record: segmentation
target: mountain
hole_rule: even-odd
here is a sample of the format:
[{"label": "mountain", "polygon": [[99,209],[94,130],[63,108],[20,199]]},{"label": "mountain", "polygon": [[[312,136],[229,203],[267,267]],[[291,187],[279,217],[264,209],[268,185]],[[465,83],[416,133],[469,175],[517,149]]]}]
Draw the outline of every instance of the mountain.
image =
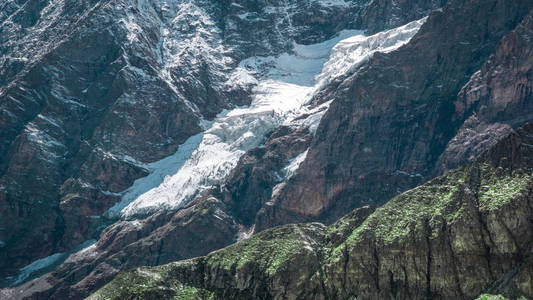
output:
[{"label": "mountain", "polygon": [[113,281],[87,299],[354,299],[473,299],[485,292],[501,293],[510,298],[533,297],[532,256],[532,240],[533,146],[533,124],[529,123],[516,131],[476,158],[474,162],[395,197],[383,206],[376,209],[369,206],[359,208],[327,227],[319,223],[293,224],[266,230],[236,244],[201,257],[151,268],[140,268],[119,274]]},{"label": "mountain", "polygon": [[[310,147],[305,161],[277,197],[272,200],[276,204],[267,208],[260,218],[261,228],[286,222],[287,218],[298,221],[314,218],[333,220],[355,207],[372,203],[383,203],[399,192],[413,187],[447,170],[467,161],[494,143],[513,126],[531,118],[532,106],[530,89],[520,86],[532,84],[527,78],[531,68],[529,33],[520,22],[531,6],[528,2],[482,1],[451,2],[443,10],[433,12],[415,37],[405,46],[392,53],[373,56],[368,64],[319,94],[314,101],[320,102],[326,99],[335,99],[321,121],[317,134]],[[503,50],[515,35],[501,38],[515,27],[523,48],[526,53],[522,56]],[[506,59],[516,59],[517,67],[509,63]],[[480,143],[470,143],[475,137]],[[478,94],[484,87],[487,92]],[[479,75],[486,80],[478,80]],[[498,75],[496,69],[503,71]]]},{"label": "mountain", "polygon": [[[396,196],[466,164],[529,121],[533,121],[532,82],[533,2],[524,0],[408,0],[172,1],[155,0],[57,1],[0,1],[0,151],[0,279],[0,298],[59,299],[82,299],[114,278],[120,271],[142,266],[154,266],[205,255],[236,242],[255,238],[273,226],[301,222],[320,222],[326,225],[297,225],[304,233],[292,238],[313,241],[322,250],[328,237],[324,229],[352,210],[363,207],[358,218]],[[383,297],[379,289],[363,292],[355,285],[348,290],[365,298]],[[466,297],[465,290],[445,286],[442,298]],[[390,293],[416,299],[421,295],[410,294],[395,286]],[[195,288],[204,288],[220,296],[212,287],[195,284]],[[323,286],[317,296],[332,293]],[[422,261],[426,256],[418,253],[413,256]],[[276,250],[265,244],[265,253]],[[400,276],[394,268],[391,277]]]}]

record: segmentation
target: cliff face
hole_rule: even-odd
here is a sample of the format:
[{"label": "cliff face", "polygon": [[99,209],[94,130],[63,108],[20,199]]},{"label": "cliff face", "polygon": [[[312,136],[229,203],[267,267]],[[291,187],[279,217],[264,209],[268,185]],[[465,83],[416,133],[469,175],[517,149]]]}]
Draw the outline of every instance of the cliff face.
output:
[{"label": "cliff face", "polygon": [[365,66],[319,93],[314,100],[318,103],[335,99],[322,120],[304,161],[296,173],[258,216],[258,229],[293,221],[312,220],[334,220],[352,208],[371,203],[382,203],[401,192],[413,187],[448,169],[461,165],[492,145],[513,127],[531,119],[531,15],[524,19],[531,7],[531,1],[451,1],[441,10],[433,12],[415,37],[405,46],[391,53],[374,55]]},{"label": "cliff face", "polygon": [[[328,284],[325,278],[341,275],[339,250],[361,236],[348,237],[377,204],[474,159],[517,127],[532,119],[532,28],[531,1],[488,0],[344,1],[300,0],[288,1],[121,1],[79,2],[71,1],[5,1],[0,7],[0,88],[0,274],[10,286],[50,271],[46,275],[0,294],[37,299],[84,297],[113,278],[119,271],[144,265],[158,265],[205,254],[275,225],[307,221],[333,222],[353,208],[370,205],[326,230],[319,224],[297,226],[275,236],[258,236],[277,243],[286,238],[305,249],[299,255],[314,263],[301,273],[302,281],[287,282],[283,272],[270,283],[270,273],[249,277],[247,268],[238,272],[247,280],[235,282],[232,289],[222,291],[219,275],[234,273],[208,273],[217,283],[216,288],[201,283],[178,293],[199,293],[204,296],[249,297],[241,288],[247,285],[265,297],[303,298],[353,294],[368,297],[403,296],[470,297],[469,286],[459,285],[447,291],[438,287],[438,265],[421,269],[428,250],[438,247],[421,238],[406,244],[418,262],[412,266],[384,252],[371,273],[355,268],[358,260],[353,252],[346,260],[357,274]],[[58,259],[47,268],[29,275],[18,269],[51,254]],[[342,29],[363,29],[369,34],[417,20],[442,5],[427,18],[370,37]],[[484,281],[477,282],[473,291],[480,292],[500,274],[497,270]],[[458,189],[450,179],[435,190]],[[374,248],[369,247],[364,259],[372,262]],[[196,259],[197,268],[209,268],[202,259]],[[406,268],[410,273],[401,278],[397,270]],[[184,178],[172,178],[183,169],[187,172]],[[211,168],[195,168],[216,161]],[[319,275],[307,274],[318,267]],[[259,270],[270,263],[262,260]],[[428,204],[427,212],[438,208]]]},{"label": "cliff face", "polygon": [[531,106],[532,88],[531,76],[532,72],[532,57],[531,32],[533,19],[531,12],[514,31],[503,37],[491,56],[478,72],[474,73],[468,82],[460,91],[454,105],[454,114],[451,121],[466,119],[456,135],[448,144],[438,161],[436,168],[439,172],[455,168],[464,163],[495,143],[503,133],[510,131],[510,127],[516,126],[531,118],[532,110]]},{"label": "cliff face", "polygon": [[[122,268],[147,264],[151,265],[204,254],[233,242],[240,233],[253,231],[256,211],[270,198],[270,188],[281,180],[275,174],[309,146],[312,134],[305,128],[276,128],[269,141],[258,139],[267,150],[254,150],[247,154],[228,180],[227,189],[214,188],[208,195],[200,195],[180,211],[162,209],[141,217],[137,222],[107,218],[106,212],[121,200],[135,181],[154,172],[152,163],[180,151],[189,138],[206,131],[206,127],[222,110],[250,104],[254,82],[236,82],[232,76],[242,60],[251,56],[277,55],[294,50],[294,43],[311,44],[324,41],[344,29],[368,29],[372,32],[390,28],[423,17],[444,2],[419,1],[398,11],[395,1],[212,1],[202,0],[185,2],[151,1],[9,1],[0,3],[0,141],[0,274],[3,286],[21,282],[28,278],[19,268],[46,257],[66,257],[93,239],[99,239],[94,255],[86,257],[74,256],[45,277],[35,292],[44,298],[57,293],[78,298],[104,283]],[[381,24],[370,24],[376,15],[393,21]]]},{"label": "cliff face", "polygon": [[[291,48],[293,40],[320,41],[347,26],[346,22],[331,25],[331,16],[349,14],[350,6],[323,7],[315,1],[294,1],[295,6],[286,7],[283,2],[231,3],[216,1],[198,1],[169,4],[163,1],[3,1],[0,8],[0,129],[0,238],[1,244],[0,263],[2,276],[20,266],[57,251],[64,251],[98,234],[97,228],[106,222],[96,219],[120,199],[120,193],[151,171],[147,164],[173,154],[187,138],[202,131],[201,120],[211,119],[223,109],[249,104],[249,87],[228,84],[227,73],[234,69],[241,59],[259,53],[264,55],[279,54]],[[299,26],[293,27],[289,14],[299,20]],[[252,29],[268,23],[262,33]],[[258,34],[266,38],[259,46]],[[313,21],[301,16],[305,11]],[[250,28],[242,33],[236,28]],[[307,36],[309,31],[317,32],[314,36]],[[297,6],[315,8],[303,10]]]},{"label": "cliff face", "polygon": [[502,294],[510,298],[533,297],[532,249],[533,223],[533,178],[530,171],[533,166],[533,125],[529,124],[509,135],[469,164],[396,197],[380,208],[364,207],[354,211],[328,227],[315,223],[282,226],[264,231],[236,244],[202,257],[152,268],[143,268],[123,273],[88,299],[120,299],[141,297],[148,300],[152,297],[186,299],[184,292],[192,299],[379,299],[473,299],[484,293]]}]

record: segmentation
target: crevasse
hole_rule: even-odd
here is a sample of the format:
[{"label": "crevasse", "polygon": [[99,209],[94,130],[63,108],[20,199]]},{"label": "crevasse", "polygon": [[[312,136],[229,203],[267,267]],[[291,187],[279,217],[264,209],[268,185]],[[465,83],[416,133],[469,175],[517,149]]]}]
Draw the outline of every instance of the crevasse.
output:
[{"label": "crevasse", "polygon": [[[251,105],[247,107],[240,107],[220,113],[213,121],[207,122],[203,133],[190,137],[178,150],[175,154],[160,161],[147,165],[152,170],[149,175],[136,181],[132,186],[123,193],[122,200],[108,211],[109,216],[130,219],[149,214],[161,209],[169,210],[179,208],[200,193],[225,179],[236,165],[240,157],[248,150],[261,145],[264,141],[266,135],[281,124],[296,126],[308,126],[313,133],[319,123],[325,107],[311,107],[309,103],[315,93],[334,79],[355,71],[358,66],[377,51],[390,52],[405,44],[413,37],[425,20],[421,19],[400,27],[371,36],[365,36],[362,31],[346,30],[341,32],[335,37],[322,43],[310,45],[294,45],[293,52],[283,54],[277,57],[255,57],[243,60],[228,78],[227,85],[248,84],[254,85]],[[291,173],[296,172],[297,166],[291,166]],[[327,101],[323,106],[327,106],[331,101]],[[309,116],[300,119],[304,114]]]}]

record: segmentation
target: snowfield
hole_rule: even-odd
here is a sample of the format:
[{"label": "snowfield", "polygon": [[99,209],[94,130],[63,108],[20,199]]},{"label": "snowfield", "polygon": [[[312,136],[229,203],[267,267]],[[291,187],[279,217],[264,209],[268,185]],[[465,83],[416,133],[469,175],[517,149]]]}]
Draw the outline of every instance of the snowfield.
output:
[{"label": "snowfield", "polygon": [[[253,85],[253,99],[250,107],[240,107],[220,113],[214,120],[204,124],[205,131],[188,139],[175,154],[160,161],[146,165],[152,171],[148,176],[137,180],[132,187],[123,192],[122,200],[107,212],[107,216],[131,219],[147,215],[161,209],[168,210],[177,209],[199,194],[225,179],[245,152],[264,143],[266,135],[280,125],[307,126],[314,133],[331,100],[317,107],[312,107],[309,103],[315,93],[333,80],[355,71],[359,66],[377,51],[390,52],[405,44],[413,37],[425,20],[421,19],[400,27],[371,36],[365,36],[362,31],[344,30],[332,39],[319,44],[307,45],[295,44],[292,53],[286,53],[276,57],[255,57],[244,60],[228,77],[227,85]],[[294,173],[305,158],[304,153],[286,167],[287,177]],[[310,115],[305,118],[297,118],[304,115]]]}]

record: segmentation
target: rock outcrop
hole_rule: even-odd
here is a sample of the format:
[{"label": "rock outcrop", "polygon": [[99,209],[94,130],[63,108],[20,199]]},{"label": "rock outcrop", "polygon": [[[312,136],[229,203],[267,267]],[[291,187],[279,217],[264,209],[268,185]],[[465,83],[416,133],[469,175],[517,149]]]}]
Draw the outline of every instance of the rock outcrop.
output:
[{"label": "rock outcrop", "polygon": [[445,171],[463,164],[491,146],[512,129],[531,119],[533,111],[531,81],[531,24],[531,1],[451,1],[441,10],[434,11],[414,38],[405,46],[391,53],[374,55],[367,64],[342,80],[332,84],[317,95],[316,103],[335,99],[324,116],[309,149],[306,159],[280,192],[276,194],[258,215],[257,229],[298,221],[322,220],[328,222],[334,221],[347,211],[362,205],[383,203],[398,193],[414,187]]},{"label": "rock outcrop", "polygon": [[122,273],[88,299],[251,299],[452,299],[490,299],[486,293],[503,295],[511,299],[533,297],[532,251],[533,221],[533,124],[527,124],[476,158],[473,163],[453,171],[396,197],[380,208],[364,207],[354,211],[327,228],[319,223],[288,225],[266,230],[238,243],[205,256],[152,268],[142,268]]}]

